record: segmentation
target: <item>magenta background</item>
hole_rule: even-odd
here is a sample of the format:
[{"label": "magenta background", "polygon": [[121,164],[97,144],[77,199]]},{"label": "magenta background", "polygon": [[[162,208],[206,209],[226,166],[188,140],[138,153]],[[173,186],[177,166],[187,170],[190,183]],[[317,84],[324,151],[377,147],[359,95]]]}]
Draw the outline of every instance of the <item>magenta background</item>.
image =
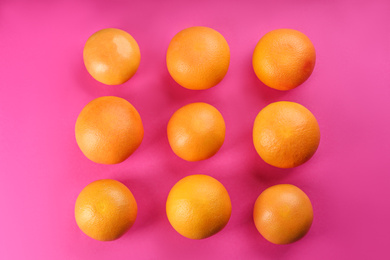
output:
[{"label": "magenta background", "polygon": [[[182,1],[15,1],[0,0],[0,7],[0,186],[0,259],[328,259],[383,259],[389,256],[390,228],[390,158],[389,112],[390,106],[390,18],[390,1],[380,1],[200,1],[193,3]],[[139,111],[144,124],[145,136],[140,148],[126,161],[117,165],[99,165],[88,160],[78,149],[74,135],[74,125],[79,112],[90,100],[104,95],[114,95],[128,99]],[[258,112],[269,103],[283,100],[296,101],[311,110],[318,120],[322,135],[319,149],[310,161],[296,169],[283,170],[266,165],[256,153],[252,143],[252,124]],[[227,227],[213,237],[199,241],[184,238],[173,230],[165,216],[165,201],[171,187],[184,176],[199,173],[211,175],[223,183],[231,196],[233,211]],[[190,91],[179,86],[170,78],[165,63],[165,54],[170,40],[179,30],[196,25],[208,26],[217,30],[226,38],[231,50],[231,63],[225,79],[214,88],[204,91]],[[268,31],[285,27],[301,30],[312,40],[317,52],[316,68],[308,81],[296,89],[288,92],[281,92],[267,88],[256,78],[251,65],[251,56],[258,39]],[[111,178],[124,182],[134,194],[139,206],[138,218],[132,229],[119,240],[112,242],[93,241],[79,230],[74,219],[74,202],[81,189],[90,182],[104,178]],[[257,197],[265,188],[278,183],[291,183],[303,189],[312,201],[315,217],[311,230],[305,238],[295,244],[279,246],[267,242],[256,230],[252,220],[252,208]],[[225,119],[227,130],[225,143],[219,152],[209,160],[193,163],[187,162],[174,155],[169,146],[166,135],[166,125],[173,112],[183,105],[198,101],[208,102],[218,108]],[[87,73],[82,61],[82,49],[87,38],[98,29],[116,27],[128,31],[138,42],[142,55],[140,68],[131,80],[120,86],[106,86],[96,81]]]}]

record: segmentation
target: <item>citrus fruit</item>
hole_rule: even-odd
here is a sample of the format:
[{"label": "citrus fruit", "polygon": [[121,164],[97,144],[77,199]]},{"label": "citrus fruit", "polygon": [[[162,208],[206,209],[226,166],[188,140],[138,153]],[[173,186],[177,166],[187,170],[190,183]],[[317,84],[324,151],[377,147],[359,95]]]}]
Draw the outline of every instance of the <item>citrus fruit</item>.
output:
[{"label": "citrus fruit", "polygon": [[257,44],[254,51],[252,61],[254,70],[257,76],[265,85],[278,90],[290,90],[300,85],[308,79],[312,73],[315,65],[316,57],[314,46],[308,37],[301,32],[291,29],[278,29],[267,33],[260,40]]},{"label": "citrus fruit", "polygon": [[209,158],[216,154],[221,147],[224,141],[226,128],[223,117],[216,108],[206,103],[199,102],[189,104],[182,107],[173,114],[168,123],[167,132],[169,143],[175,154],[181,158],[188,161],[197,161]]},{"label": "citrus fruit", "polygon": [[78,226],[85,234],[94,239],[102,241],[109,241],[117,239],[129,230],[134,223],[137,215],[137,206],[136,201],[132,193],[125,185],[118,181],[110,179],[103,179],[88,184],[79,194],[75,204],[75,218]]},{"label": "citrus fruit", "polygon": [[290,168],[298,166],[309,160],[314,154],[319,146],[320,138],[320,130],[316,119],[312,113],[302,105],[292,102],[283,101],[270,104],[260,111],[255,120],[253,130],[253,140],[256,151],[265,162],[271,165],[281,168]]},{"label": "citrus fruit", "polygon": [[230,59],[230,52],[229,47],[224,37],[218,32],[210,28],[197,26],[185,29],[176,34],[170,42],[167,52],[166,59],[168,70],[173,79],[180,85],[188,89],[197,90],[201,90],[211,88],[220,82],[224,77],[228,70]]},{"label": "citrus fruit", "polygon": [[203,239],[211,236],[217,233],[223,229],[229,221],[231,214],[231,202],[228,193],[223,185],[215,179],[209,176],[200,174],[185,177],[175,184],[169,193],[166,204],[166,210],[168,219],[173,228],[179,233],[185,237],[192,239]]},{"label": "citrus fruit", "polygon": [[261,193],[255,202],[253,216],[255,225],[257,229],[264,238],[274,244],[287,244],[292,243],[300,239],[306,235],[310,228],[313,220],[313,210],[312,205],[307,195],[300,189],[294,185],[286,184],[281,184],[270,187]]},{"label": "citrus fruit", "polygon": [[93,100],[86,105],[78,116],[75,127],[75,133],[77,144],[86,157],[95,162],[103,164],[114,164],[122,162],[130,156],[139,146],[143,140],[144,131],[141,118],[136,109],[126,100],[118,97],[110,96],[105,96]]},{"label": "citrus fruit", "polygon": [[108,28],[99,31],[90,36],[84,47],[83,56],[85,66],[87,70],[93,78],[102,83],[109,85],[117,85],[122,84],[130,79],[136,72],[140,63],[140,50],[138,44],[132,36],[123,30],[112,28]]}]

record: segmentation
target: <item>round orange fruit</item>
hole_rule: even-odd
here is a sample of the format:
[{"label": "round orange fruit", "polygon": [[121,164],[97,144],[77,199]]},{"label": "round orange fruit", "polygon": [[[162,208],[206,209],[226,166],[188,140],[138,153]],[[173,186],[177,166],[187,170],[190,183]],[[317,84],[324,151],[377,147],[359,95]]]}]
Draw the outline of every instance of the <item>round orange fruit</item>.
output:
[{"label": "round orange fruit", "polygon": [[181,158],[188,161],[198,161],[210,158],[218,152],[224,142],[226,129],[224,119],[218,110],[214,107],[206,103],[199,102],[186,105],[179,109],[173,114],[168,123],[167,132],[169,143],[175,154]]},{"label": "round orange fruit", "polygon": [[203,239],[211,236],[217,233],[223,229],[230,219],[232,206],[229,195],[224,186],[218,180],[206,175],[191,175],[182,179],[173,186],[168,196],[166,204],[166,210],[168,219],[173,228],[179,233],[185,237],[192,239]]},{"label": "round orange fruit", "polygon": [[279,184],[271,187],[262,192],[255,202],[253,215],[255,226],[263,237],[270,242],[276,244],[287,244],[292,243],[300,239],[306,235],[310,228],[313,220],[313,209],[309,198],[303,191],[294,185],[286,184]]},{"label": "round orange fruit", "polygon": [[290,90],[300,85],[310,77],[314,68],[316,60],[316,53],[313,44],[307,36],[301,32],[291,29],[276,29],[264,35],[257,44],[254,51],[252,61],[254,70],[257,76],[265,85],[278,90]]},{"label": "round orange fruit", "polygon": [[110,179],[103,179],[88,184],[80,193],[75,204],[75,218],[78,226],[85,234],[94,239],[102,241],[109,241],[117,239],[127,232],[135,222],[137,214],[137,206],[135,198],[129,189],[123,183]]},{"label": "round orange fruit", "polygon": [[224,77],[227,73],[230,61],[230,49],[224,37],[218,32],[211,28],[198,26],[185,29],[176,34],[170,42],[167,52],[166,59],[168,70],[173,79],[180,85],[188,89],[197,90],[202,90],[210,88],[218,84]]},{"label": "round orange fruit", "polygon": [[309,160],[314,154],[319,146],[320,138],[320,130],[316,119],[312,113],[302,105],[292,102],[283,101],[270,104],[260,111],[255,120],[253,130],[253,141],[256,151],[265,162],[276,167],[283,168],[290,168],[298,166]]},{"label": "round orange fruit", "polygon": [[126,159],[138,148],[142,141],[144,133],[143,125],[139,114],[135,108],[126,100],[118,97],[110,96],[105,96],[93,100],[86,105],[78,116],[75,127],[75,133],[77,144],[86,157],[95,162],[103,164],[114,164],[122,162]]},{"label": "round orange fruit", "polygon": [[84,47],[83,56],[85,66],[87,70],[93,78],[102,83],[109,85],[117,85],[122,84],[129,80],[136,72],[140,63],[140,50],[138,44],[132,36],[123,30],[112,28],[108,28],[99,31],[90,36]]}]

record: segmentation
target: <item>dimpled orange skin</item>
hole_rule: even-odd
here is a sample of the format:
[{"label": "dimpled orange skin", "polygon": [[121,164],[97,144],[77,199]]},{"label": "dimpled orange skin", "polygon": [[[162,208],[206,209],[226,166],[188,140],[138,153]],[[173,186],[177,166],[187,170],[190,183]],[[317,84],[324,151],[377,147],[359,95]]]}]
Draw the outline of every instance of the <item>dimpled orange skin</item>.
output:
[{"label": "dimpled orange skin", "polygon": [[203,239],[211,236],[217,233],[223,229],[230,219],[232,207],[229,195],[224,186],[217,180],[209,176],[200,174],[185,177],[175,184],[169,193],[166,204],[166,210],[168,219],[173,228],[179,233],[185,237],[192,239]]},{"label": "dimpled orange skin", "polygon": [[223,144],[225,137],[225,133],[226,129],[224,119],[218,110],[214,107],[206,103],[199,102],[186,105],[176,111],[172,116],[168,123],[167,132],[169,143],[175,154],[181,158],[188,161],[198,161],[210,158],[217,153]]},{"label": "dimpled orange skin", "polygon": [[134,107],[126,100],[118,97],[110,96],[105,96],[93,100],[84,107],[77,119],[75,127],[75,133],[77,144],[86,157],[95,162],[103,164],[114,164],[122,162],[130,156],[139,146],[143,140],[144,131],[140,115]]},{"label": "dimpled orange skin", "polygon": [[75,204],[75,218],[78,226],[85,234],[94,239],[102,241],[109,241],[117,239],[127,232],[135,222],[137,214],[137,206],[135,198],[129,189],[123,184],[115,180],[105,179],[93,182],[86,186],[80,193]]},{"label": "dimpled orange skin", "polygon": [[188,89],[197,90],[201,90],[208,89],[218,84],[224,77],[227,73],[230,61],[230,49],[224,37],[218,32],[210,28],[197,26],[188,28],[181,31],[173,37],[168,47],[166,59],[168,70],[173,79],[180,85]]},{"label": "dimpled orange skin", "polygon": [[83,56],[85,66],[87,70],[93,78],[102,83],[109,85],[117,85],[122,84],[129,80],[136,72],[140,63],[140,50],[138,44],[132,36],[123,30],[112,28],[108,28],[99,31],[93,34],[87,41],[84,47]]},{"label": "dimpled orange skin", "polygon": [[276,167],[283,168],[290,168],[298,166],[309,160],[314,154],[319,146],[320,138],[320,130],[316,119],[312,113],[302,105],[293,102],[281,101],[272,103],[260,111],[255,120],[253,130],[253,142],[256,150],[262,159],[267,163]]},{"label": "dimpled orange skin", "polygon": [[305,236],[311,227],[313,219],[313,209],[310,200],[306,194],[296,186],[288,184],[279,184],[271,187],[262,192],[255,202],[253,216],[256,227],[262,236],[270,242],[276,244],[287,244],[295,242]]},{"label": "dimpled orange skin", "polygon": [[265,85],[278,90],[290,90],[300,85],[308,79],[312,73],[316,62],[316,55],[314,47],[309,38],[304,34],[296,30],[290,29],[278,29],[270,32],[263,36],[257,44],[254,51],[252,61],[254,70],[257,76]]}]

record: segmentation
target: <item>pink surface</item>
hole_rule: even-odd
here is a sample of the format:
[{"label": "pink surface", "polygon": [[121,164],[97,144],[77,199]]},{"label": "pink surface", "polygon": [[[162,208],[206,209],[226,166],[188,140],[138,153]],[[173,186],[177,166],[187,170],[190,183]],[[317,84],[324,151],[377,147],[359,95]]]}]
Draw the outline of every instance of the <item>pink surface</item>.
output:
[{"label": "pink surface", "polygon": [[[244,1],[200,1],[196,4],[183,1],[17,1],[1,0],[0,5],[0,172],[2,177],[0,192],[0,259],[383,259],[387,257],[390,238],[390,159],[389,111],[390,107],[389,1]],[[137,108],[143,119],[145,136],[140,148],[126,161],[117,165],[99,165],[88,160],[78,149],[74,135],[74,125],[79,112],[90,100],[105,95],[113,95],[125,98]],[[310,109],[319,121],[322,137],[319,149],[310,161],[296,169],[284,170],[266,165],[254,150],[251,134],[253,121],[258,112],[269,103],[282,100],[296,101]],[[229,224],[218,235],[199,241],[186,239],[173,230],[165,216],[165,201],[171,187],[184,176],[198,173],[211,175],[223,183],[231,196],[233,211]],[[210,26],[224,35],[231,48],[231,63],[225,79],[214,88],[204,91],[190,91],[179,86],[170,78],[165,63],[165,55],[170,39],[180,30],[195,25]],[[308,81],[296,89],[288,92],[281,92],[267,88],[256,77],[251,66],[251,55],[259,38],[270,30],[287,27],[297,29],[308,35],[317,50],[317,66]],[[74,220],[74,202],[81,189],[90,182],[104,178],[111,178],[124,182],[134,194],[139,206],[138,218],[130,231],[119,240],[112,242],[94,241],[80,231]],[[312,227],[307,236],[295,244],[279,246],[267,242],[256,230],[252,220],[252,209],[257,196],[267,187],[281,183],[291,183],[303,189],[312,201],[315,217]],[[187,162],[174,155],[169,146],[166,135],[166,125],[173,112],[185,104],[197,101],[208,102],[220,110],[226,121],[227,130],[225,143],[219,152],[209,160],[193,163]],[[82,49],[87,38],[98,29],[116,27],[128,31],[138,42],[142,55],[140,69],[131,80],[120,86],[106,86],[97,82],[87,72],[82,61]]]}]

